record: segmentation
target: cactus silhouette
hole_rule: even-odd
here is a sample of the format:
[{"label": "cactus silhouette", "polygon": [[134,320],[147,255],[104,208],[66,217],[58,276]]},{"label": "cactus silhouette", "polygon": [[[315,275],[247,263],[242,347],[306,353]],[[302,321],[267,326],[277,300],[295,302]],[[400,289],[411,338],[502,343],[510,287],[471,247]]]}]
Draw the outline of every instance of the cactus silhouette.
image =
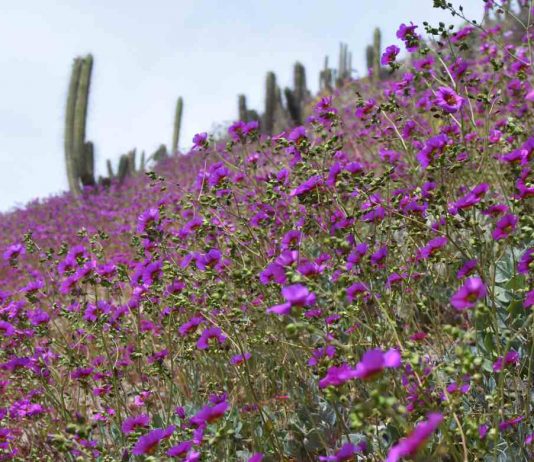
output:
[{"label": "cactus silhouette", "polygon": [[368,45],[366,48],[366,67],[369,74],[371,75],[374,64],[374,49],[372,45]]},{"label": "cactus silhouette", "polygon": [[172,147],[171,152],[173,153],[177,152],[179,144],[180,133],[181,129],[181,124],[183,109],[183,100],[180,96],[177,101],[175,113],[174,123],[173,136]]},{"label": "cactus silhouette", "polygon": [[238,116],[239,120],[246,122],[248,122],[248,114],[247,107],[246,96],[242,94],[238,95]]},{"label": "cactus silhouette", "polygon": [[324,60],[324,65],[323,69],[320,73],[320,78],[319,85],[320,91],[328,90],[326,91],[332,91],[333,74],[332,69],[329,68],[328,61],[328,56],[326,56]]},{"label": "cactus silhouette", "polygon": [[74,60],[68,92],[65,125],[65,138],[64,142],[66,166],[69,187],[72,193],[78,196],[81,192],[81,185],[94,185],[94,148],[92,143],[85,141],[88,106],[93,59],[90,54],[83,58],[79,57]]},{"label": "cactus silhouette", "polygon": [[276,77],[273,72],[268,72],[266,79],[265,104],[265,111],[263,117],[263,129],[266,134],[272,135],[274,130],[275,117],[275,113],[277,105],[277,90]]},{"label": "cactus silhouette", "polygon": [[306,77],[305,68],[301,63],[297,62],[294,66],[293,81],[294,89],[285,88],[284,92],[287,104],[287,108],[292,121],[297,125],[302,125],[304,118],[304,107],[307,101],[310,97],[310,93],[307,88],[306,83]]},{"label": "cactus silhouette", "polygon": [[381,62],[380,64],[381,56],[381,32],[379,28],[375,28],[374,32],[373,41],[373,62],[372,71],[373,69],[372,75],[374,81],[379,81],[381,74]]}]

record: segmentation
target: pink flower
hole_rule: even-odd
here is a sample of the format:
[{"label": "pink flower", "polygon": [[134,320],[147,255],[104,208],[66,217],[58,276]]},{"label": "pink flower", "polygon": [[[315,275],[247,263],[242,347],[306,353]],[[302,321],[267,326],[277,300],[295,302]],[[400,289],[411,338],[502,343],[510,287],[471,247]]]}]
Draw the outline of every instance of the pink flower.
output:
[{"label": "pink flower", "polygon": [[124,420],[121,428],[123,433],[128,434],[133,432],[136,428],[141,427],[147,427],[150,423],[150,417],[144,413],[139,415],[130,417]]},{"label": "pink flower", "polygon": [[138,455],[153,454],[156,450],[162,440],[170,437],[174,431],[176,427],[173,425],[164,429],[160,428],[155,429],[143,436],[141,436],[133,448],[132,453],[134,455]]},{"label": "pink flower", "polygon": [[367,445],[364,441],[356,445],[350,442],[346,442],[333,456],[319,456],[319,461],[324,462],[335,462],[352,461],[357,453],[363,452],[367,449]]},{"label": "pink flower", "polygon": [[508,214],[503,217],[497,222],[496,227],[492,234],[493,240],[500,240],[508,237],[516,228],[519,219],[516,215]]},{"label": "pink flower", "polygon": [[509,365],[516,364],[519,362],[520,358],[518,353],[514,351],[509,351],[504,357],[500,357],[494,362],[493,367],[494,372],[498,372],[502,370],[503,368],[504,367]]},{"label": "pink flower", "polygon": [[401,356],[397,349],[391,349],[384,353],[382,350],[377,348],[377,349],[368,350],[363,356],[361,361],[357,364],[355,369],[357,378],[366,379],[372,378],[383,371],[384,368],[398,368],[401,364]]},{"label": "pink flower", "polygon": [[465,280],[464,285],[458,289],[456,293],[451,298],[451,305],[458,310],[463,310],[474,307],[477,301],[485,297],[487,291],[483,281],[477,277],[472,277]]},{"label": "pink flower", "polygon": [[229,406],[228,401],[224,401],[219,403],[212,406],[205,406],[190,419],[192,424],[197,427],[203,427],[210,423],[215,421],[222,417],[227,410]]},{"label": "pink flower", "polygon": [[454,90],[448,87],[440,87],[436,93],[436,105],[442,109],[447,113],[455,113],[462,107],[464,103],[464,99],[457,94]]},{"label": "pink flower", "polygon": [[283,288],[282,289],[282,295],[286,301],[285,303],[273,306],[267,310],[267,312],[282,315],[287,315],[291,313],[291,309],[295,306],[299,307],[315,304],[315,294],[309,292],[309,291],[303,284],[294,284]]},{"label": "pink flower", "polygon": [[227,337],[223,334],[221,329],[217,327],[211,327],[205,329],[202,333],[197,342],[197,348],[200,350],[205,350],[209,348],[209,343],[210,339],[216,339],[218,343],[222,345],[226,341]]},{"label": "pink flower", "polygon": [[402,458],[415,455],[418,450],[435,431],[443,420],[443,415],[439,413],[431,413],[427,415],[427,420],[420,423],[415,427],[411,434],[404,438],[391,448],[386,458],[386,462],[397,462]]},{"label": "pink flower", "polygon": [[386,48],[386,49],[382,55],[381,60],[381,64],[383,65],[387,65],[391,64],[395,62],[396,58],[400,51],[400,48],[395,45],[391,45]]},{"label": "pink flower", "polygon": [[247,352],[243,353],[245,354],[239,354],[232,357],[230,361],[230,364],[235,365],[239,365],[243,363],[251,358],[251,354]]}]

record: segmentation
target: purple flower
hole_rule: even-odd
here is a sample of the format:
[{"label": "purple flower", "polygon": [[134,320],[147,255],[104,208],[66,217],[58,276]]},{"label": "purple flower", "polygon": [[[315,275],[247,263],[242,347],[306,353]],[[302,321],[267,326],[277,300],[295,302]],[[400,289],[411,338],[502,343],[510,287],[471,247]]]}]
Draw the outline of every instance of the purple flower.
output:
[{"label": "purple flower", "polygon": [[290,196],[298,196],[303,195],[312,191],[316,189],[323,184],[323,180],[321,175],[314,175],[307,180],[296,188],[290,192]]},{"label": "purple flower", "polygon": [[447,113],[455,113],[463,106],[464,102],[464,98],[460,97],[454,90],[448,87],[440,87],[436,93],[436,104]]},{"label": "purple flower", "polygon": [[530,290],[530,291],[526,293],[525,298],[523,303],[523,307],[526,308],[530,308],[534,306],[534,290]]},{"label": "purple flower", "polygon": [[184,336],[189,334],[190,333],[194,332],[199,325],[204,322],[204,318],[200,316],[195,316],[179,327],[179,331],[180,335]]},{"label": "purple flower", "polygon": [[201,133],[195,134],[193,138],[193,150],[200,150],[206,147],[207,147],[208,141],[208,135],[205,131]]},{"label": "purple flower", "polygon": [[361,442],[357,445],[350,442],[346,442],[333,456],[319,456],[319,461],[324,462],[335,462],[352,461],[357,453],[363,452],[367,449],[367,445],[365,442]]},{"label": "purple flower", "polygon": [[461,279],[471,274],[476,268],[478,264],[478,262],[476,259],[472,259],[465,262],[462,266],[458,271],[456,275],[456,279]]},{"label": "purple flower", "polygon": [[502,370],[506,366],[514,364],[518,364],[520,359],[519,353],[518,353],[514,351],[509,351],[504,357],[500,357],[494,362],[493,366],[493,370],[494,372],[498,372]]},{"label": "purple flower", "polygon": [[336,350],[335,346],[331,345],[327,345],[327,346],[320,348],[315,349],[312,353],[312,357],[308,361],[308,366],[316,366],[321,359],[325,357],[332,358],[336,355]]},{"label": "purple flower", "polygon": [[349,302],[352,303],[354,299],[357,295],[365,294],[369,292],[369,288],[363,283],[359,282],[356,282],[347,288],[346,293],[346,297]]},{"label": "purple flower", "polygon": [[411,52],[416,51],[419,45],[419,40],[422,38],[414,31],[419,27],[410,22],[410,25],[401,24],[399,28],[396,33],[396,37],[403,41],[405,43],[407,51]]},{"label": "purple flower", "polygon": [[208,424],[217,420],[223,416],[229,407],[228,401],[223,401],[219,403],[212,406],[205,406],[190,419],[192,425],[199,427],[204,427]]},{"label": "purple flower", "polygon": [[25,248],[22,244],[18,243],[17,243],[10,245],[3,254],[3,258],[8,261],[13,260],[19,256],[25,254]]},{"label": "purple flower", "polygon": [[424,147],[416,156],[422,168],[425,169],[429,166],[432,160],[442,154],[450,139],[445,134],[441,134],[434,137],[429,138],[426,143]]},{"label": "purple flower", "polygon": [[262,462],[264,456],[262,453],[256,452],[258,453],[255,453],[249,458],[247,462]]},{"label": "purple flower", "polygon": [[439,413],[431,413],[427,415],[427,420],[420,423],[415,427],[411,434],[401,440],[391,448],[386,458],[386,462],[398,462],[402,458],[415,455],[418,450],[435,431],[443,420],[443,415]]},{"label": "purple flower", "polygon": [[273,306],[267,310],[267,312],[282,315],[286,315],[291,313],[291,309],[295,306],[299,307],[311,305],[315,302],[315,294],[309,292],[309,290],[303,284],[296,284],[288,286],[282,288],[282,295],[286,301],[285,303]]},{"label": "purple flower", "polygon": [[518,273],[527,275],[532,268],[532,263],[534,260],[534,248],[528,248],[522,255],[518,263],[517,268]]},{"label": "purple flower", "polygon": [[134,446],[132,452],[133,455],[140,455],[153,454],[157,449],[159,445],[162,440],[170,437],[174,431],[176,427],[173,425],[163,429],[159,428],[155,429],[145,435],[140,437]]},{"label": "purple flower", "polygon": [[13,325],[6,321],[0,320],[0,334],[5,337],[9,337],[15,335],[16,331]]},{"label": "purple flower", "polygon": [[418,250],[417,255],[418,260],[424,259],[428,259],[430,257],[435,253],[442,248],[448,243],[448,238],[441,236],[430,240],[425,246]]},{"label": "purple flower", "polygon": [[190,441],[184,441],[186,442],[179,443],[179,444],[172,447],[166,452],[167,455],[171,457],[182,457],[186,455],[188,451],[192,448],[194,442]]},{"label": "purple flower", "polygon": [[386,48],[386,49],[381,58],[381,64],[384,65],[389,65],[395,62],[396,58],[400,51],[400,48],[395,45],[391,45]]},{"label": "purple flower", "polygon": [[302,140],[306,139],[307,134],[306,133],[306,128],[303,126],[298,126],[291,131],[288,137],[288,139],[296,144],[299,144]]},{"label": "purple flower", "polygon": [[127,434],[131,433],[140,427],[148,427],[150,423],[150,417],[146,414],[142,414],[130,417],[124,420],[121,428],[123,433]]},{"label": "purple flower", "polygon": [[517,425],[524,420],[524,416],[517,416],[519,417],[512,418],[501,422],[498,427],[501,432],[506,430],[512,427]]},{"label": "purple flower", "polygon": [[210,339],[216,339],[219,344],[224,344],[227,338],[226,335],[223,334],[221,329],[217,327],[211,327],[205,329],[202,333],[198,340],[196,345],[199,350],[205,350],[209,348],[209,343]]},{"label": "purple flower", "polygon": [[492,234],[493,239],[497,241],[506,238],[516,229],[518,221],[519,220],[517,216],[512,214],[507,214],[498,221],[494,230]]},{"label": "purple flower", "polygon": [[474,307],[477,301],[485,297],[486,293],[486,288],[482,280],[478,277],[472,277],[465,280],[464,285],[458,289],[456,293],[451,298],[451,305],[458,310],[463,310]]},{"label": "purple flower", "polygon": [[401,364],[401,356],[397,349],[391,349],[384,353],[381,349],[377,348],[377,349],[368,350],[363,356],[361,361],[357,364],[355,370],[357,378],[366,379],[372,378],[383,371],[384,368],[398,368]]},{"label": "purple flower", "polygon": [[235,365],[239,365],[250,359],[252,355],[250,353],[246,352],[243,354],[239,354],[232,357],[230,361],[230,364]]},{"label": "purple flower", "polygon": [[159,210],[156,208],[150,208],[144,212],[138,217],[137,224],[137,232],[142,234],[146,232],[151,226],[155,226],[159,220]]},{"label": "purple flower", "polygon": [[384,262],[388,254],[388,250],[387,246],[383,246],[370,256],[370,259],[371,265],[376,266],[380,268],[384,267]]},{"label": "purple flower", "polygon": [[340,386],[348,381],[353,379],[357,377],[356,370],[345,363],[340,366],[331,366],[327,371],[326,376],[322,378],[319,382],[319,387],[324,388],[330,386]]}]

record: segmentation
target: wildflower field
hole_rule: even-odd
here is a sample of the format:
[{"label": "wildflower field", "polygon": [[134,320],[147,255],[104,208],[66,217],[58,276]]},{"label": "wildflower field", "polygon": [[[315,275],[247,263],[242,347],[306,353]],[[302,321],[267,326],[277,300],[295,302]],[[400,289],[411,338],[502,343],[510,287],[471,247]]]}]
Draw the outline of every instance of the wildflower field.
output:
[{"label": "wildflower field", "polygon": [[[153,171],[104,188],[87,188],[79,200],[65,193],[0,217],[0,460],[34,461],[401,461],[525,461],[534,459],[534,204],[534,97],[531,7],[527,1],[505,11],[492,1],[484,3],[493,20],[480,24],[468,21],[456,31],[445,25],[400,25],[397,44],[384,48],[381,61],[390,71],[384,79],[347,79],[330,92],[324,91],[310,102],[305,123],[272,136],[261,135],[257,121],[233,123],[225,140],[215,140],[203,132],[195,136],[192,152],[160,161]],[[462,10],[437,0],[435,5],[462,17]],[[407,59],[399,60],[400,47],[407,50]]]}]

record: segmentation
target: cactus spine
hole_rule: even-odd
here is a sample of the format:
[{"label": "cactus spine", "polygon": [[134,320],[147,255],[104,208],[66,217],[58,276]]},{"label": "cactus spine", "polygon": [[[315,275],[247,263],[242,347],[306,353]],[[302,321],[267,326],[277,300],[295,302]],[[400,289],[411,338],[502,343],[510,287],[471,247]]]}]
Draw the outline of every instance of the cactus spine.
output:
[{"label": "cactus spine", "polygon": [[92,55],[88,55],[84,58],[76,58],[73,65],[67,100],[65,127],[65,156],[68,181],[70,190],[77,196],[81,193],[80,180],[83,185],[95,185],[94,174],[94,149],[93,144],[85,141],[89,94],[93,60]]},{"label": "cactus spine", "polygon": [[172,153],[177,152],[179,144],[180,133],[181,129],[181,124],[183,109],[183,100],[180,96],[177,101],[175,113],[174,124],[173,136],[172,149]]}]

